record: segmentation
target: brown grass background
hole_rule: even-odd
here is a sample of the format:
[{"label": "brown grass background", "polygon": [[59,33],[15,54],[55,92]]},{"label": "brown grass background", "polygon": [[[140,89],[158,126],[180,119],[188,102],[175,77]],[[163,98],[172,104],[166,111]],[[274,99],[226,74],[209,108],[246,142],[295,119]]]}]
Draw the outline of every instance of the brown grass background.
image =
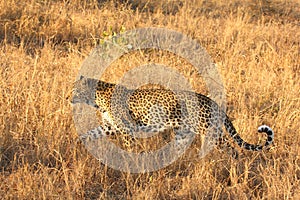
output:
[{"label": "brown grass background", "polygon": [[[300,120],[300,6],[297,0],[275,0],[187,1],[183,0],[173,1],[111,1],[81,0],[67,1],[34,0],[28,1],[7,0],[0,2],[0,95],[0,197],[4,199],[192,199],[300,199],[300,140],[299,136]],[[200,160],[196,155],[183,157],[168,167],[151,173],[131,174],[120,172],[103,165],[90,155],[79,141],[72,119],[72,108],[67,99],[80,66],[89,53],[102,40],[119,31],[149,26],[154,27],[164,27],[181,32],[198,41],[210,54],[222,75],[227,93],[228,113],[241,136],[247,140],[254,143],[258,141],[256,130],[258,126],[265,123],[271,126],[275,132],[275,143],[271,150],[260,153],[240,151],[240,158],[235,160],[226,152],[213,151],[206,157]],[[159,53],[147,55],[139,54],[125,57],[124,68],[114,68],[112,80],[117,80],[127,68],[150,60],[184,67],[184,61],[173,59]],[[202,90],[198,86],[197,76],[187,69],[185,72],[196,90]]]}]

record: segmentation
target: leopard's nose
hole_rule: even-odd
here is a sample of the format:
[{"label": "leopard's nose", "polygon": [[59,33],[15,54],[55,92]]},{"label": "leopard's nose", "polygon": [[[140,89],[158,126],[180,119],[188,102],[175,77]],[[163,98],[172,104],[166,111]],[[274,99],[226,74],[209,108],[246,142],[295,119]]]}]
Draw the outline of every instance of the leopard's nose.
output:
[{"label": "leopard's nose", "polygon": [[73,93],[74,92],[70,91],[68,93],[67,91],[66,98],[67,101],[72,101],[73,100],[72,96],[73,98]]}]

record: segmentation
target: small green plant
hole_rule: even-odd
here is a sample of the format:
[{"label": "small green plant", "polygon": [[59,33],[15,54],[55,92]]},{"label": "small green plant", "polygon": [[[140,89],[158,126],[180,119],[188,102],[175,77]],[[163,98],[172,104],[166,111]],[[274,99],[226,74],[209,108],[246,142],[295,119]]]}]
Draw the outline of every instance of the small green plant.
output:
[{"label": "small green plant", "polygon": [[123,24],[119,30],[119,32],[115,32],[111,26],[110,26],[108,30],[104,30],[102,34],[102,39],[100,39],[100,45],[104,45],[106,41],[107,42],[110,41],[114,44],[116,44],[120,45],[124,44],[124,38],[120,37],[118,37],[118,34],[124,34],[126,31],[125,25],[124,27]]}]

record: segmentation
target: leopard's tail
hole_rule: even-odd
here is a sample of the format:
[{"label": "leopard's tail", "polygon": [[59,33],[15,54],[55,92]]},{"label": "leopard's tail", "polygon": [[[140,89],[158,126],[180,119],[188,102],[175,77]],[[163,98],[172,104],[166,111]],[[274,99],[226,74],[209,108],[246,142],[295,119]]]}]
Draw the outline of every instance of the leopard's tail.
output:
[{"label": "leopard's tail", "polygon": [[266,141],[264,145],[257,145],[248,143],[242,139],[235,129],[228,117],[226,117],[225,122],[225,127],[228,132],[235,142],[242,148],[252,151],[260,151],[265,148],[269,146],[273,143],[274,138],[274,134],[273,130],[269,127],[265,125],[263,125],[258,128],[258,132],[261,133],[266,133],[267,137]]}]

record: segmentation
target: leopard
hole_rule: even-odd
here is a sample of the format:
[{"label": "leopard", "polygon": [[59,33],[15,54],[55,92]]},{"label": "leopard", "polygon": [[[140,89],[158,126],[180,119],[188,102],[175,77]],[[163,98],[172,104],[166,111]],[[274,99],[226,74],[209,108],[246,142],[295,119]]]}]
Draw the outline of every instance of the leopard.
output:
[{"label": "leopard", "polygon": [[[72,104],[86,104],[94,108],[102,114],[102,125],[95,128],[80,136],[82,141],[91,140],[95,140],[108,135],[129,134],[133,138],[143,132],[146,133],[160,132],[168,130],[174,130],[176,143],[185,145],[191,136],[210,132],[214,142],[227,141],[228,135],[240,148],[251,151],[261,151],[270,147],[274,139],[274,132],[268,125],[262,125],[258,127],[258,132],[267,135],[264,144],[252,144],[245,141],[236,130],[232,122],[224,110],[212,99],[202,94],[191,91],[186,91],[182,90],[176,91],[165,88],[144,88],[130,89],[122,85],[102,81],[98,79],[82,76],[74,83]],[[224,133],[224,129],[228,133],[226,137]]]}]

